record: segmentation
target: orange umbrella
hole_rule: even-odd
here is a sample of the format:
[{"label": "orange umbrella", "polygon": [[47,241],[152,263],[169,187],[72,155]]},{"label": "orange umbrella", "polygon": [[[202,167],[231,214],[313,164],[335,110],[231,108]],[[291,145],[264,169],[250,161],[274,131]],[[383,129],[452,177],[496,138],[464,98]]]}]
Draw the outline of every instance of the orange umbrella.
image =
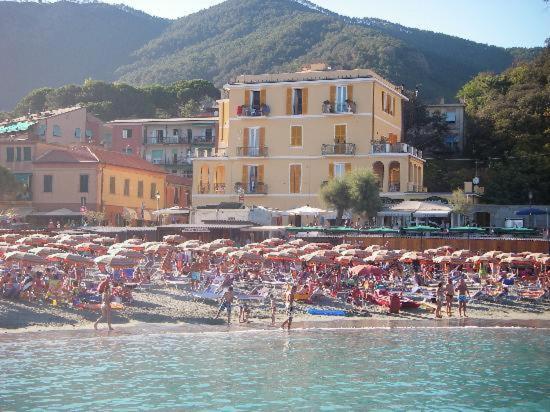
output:
[{"label": "orange umbrella", "polygon": [[358,265],[350,269],[350,274],[351,274],[355,276],[362,276],[371,275],[378,276],[385,275],[386,273],[382,268],[372,265]]},{"label": "orange umbrella", "polygon": [[334,261],[342,265],[357,264],[361,263],[363,261],[362,260],[354,256],[337,256]]},{"label": "orange umbrella", "polygon": [[146,253],[153,253],[163,255],[165,255],[173,250],[172,246],[166,243],[157,243],[157,244],[146,247],[145,250]]},{"label": "orange umbrella", "polygon": [[133,259],[138,260],[139,260],[143,259],[144,255],[142,252],[140,252],[130,249],[120,249],[116,250],[112,250],[107,253],[113,255],[118,256],[122,256]]},{"label": "orange umbrella", "polygon": [[224,246],[226,247],[222,247],[216,250],[214,253],[219,256],[226,255],[237,250],[237,248],[230,246]]},{"label": "orange umbrella", "polygon": [[333,262],[330,258],[323,256],[316,255],[312,253],[304,255],[300,257],[300,261],[301,260],[309,264],[332,264]]},{"label": "orange umbrella", "polygon": [[95,252],[104,251],[107,249],[103,246],[92,242],[85,242],[87,243],[82,243],[77,245],[73,248],[75,251],[82,252]]},{"label": "orange umbrella", "polygon": [[416,260],[421,261],[431,261],[432,259],[430,256],[419,252],[405,252],[399,259],[399,261],[407,263],[410,263]]},{"label": "orange umbrella", "polygon": [[342,257],[343,256],[353,256],[359,258],[364,258],[368,256],[369,256],[370,253],[364,250],[360,249],[348,249],[341,252]]},{"label": "orange umbrella", "polygon": [[312,254],[318,256],[327,257],[325,258],[333,259],[339,256],[339,253],[335,251],[331,250],[321,249],[323,250],[317,250],[311,253]]},{"label": "orange umbrella", "polygon": [[5,235],[0,235],[0,241],[12,244],[16,242],[19,239],[23,237],[22,235],[18,234],[3,234]]},{"label": "orange umbrella", "polygon": [[109,266],[113,268],[129,268],[137,266],[137,262],[133,259],[121,256],[107,255],[94,258],[94,262],[99,265],[105,265]]},{"label": "orange umbrella", "polygon": [[47,260],[43,257],[30,253],[18,251],[6,252],[3,259],[7,262],[15,261],[22,262],[26,264],[43,265],[47,264]]},{"label": "orange umbrella", "polygon": [[27,252],[31,253],[44,257],[57,253],[63,253],[63,250],[58,248],[48,247],[38,247],[31,249]]},{"label": "orange umbrella", "polygon": [[47,259],[48,261],[57,262],[61,262],[77,266],[93,266],[94,262],[93,260],[77,254],[67,253],[56,253],[48,256]]},{"label": "orange umbrella", "polygon": [[181,243],[185,241],[185,239],[183,236],[179,235],[168,235],[163,237],[163,241],[167,243],[173,244],[177,244]]},{"label": "orange umbrella", "polygon": [[117,241],[113,238],[109,237],[99,237],[94,239],[93,238],[92,242],[105,245],[110,245],[115,243]]},{"label": "orange umbrella", "polygon": [[459,258],[466,258],[474,256],[473,252],[469,251],[471,250],[461,249],[463,250],[454,251],[451,255],[451,256]]}]

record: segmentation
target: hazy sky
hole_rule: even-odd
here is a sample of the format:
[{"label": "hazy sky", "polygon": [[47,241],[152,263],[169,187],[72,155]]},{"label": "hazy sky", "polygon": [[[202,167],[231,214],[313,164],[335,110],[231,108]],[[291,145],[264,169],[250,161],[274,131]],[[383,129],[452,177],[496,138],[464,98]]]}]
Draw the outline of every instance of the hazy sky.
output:
[{"label": "hazy sky", "polygon": [[[314,0],[318,5],[344,15],[359,17],[376,17],[407,26],[450,34],[480,42],[506,47],[519,46],[531,47],[543,45],[546,38],[550,37],[550,3],[539,0],[337,0]],[[222,0],[105,0],[110,3],[123,3],[151,14],[168,18],[177,18],[222,2]]]}]

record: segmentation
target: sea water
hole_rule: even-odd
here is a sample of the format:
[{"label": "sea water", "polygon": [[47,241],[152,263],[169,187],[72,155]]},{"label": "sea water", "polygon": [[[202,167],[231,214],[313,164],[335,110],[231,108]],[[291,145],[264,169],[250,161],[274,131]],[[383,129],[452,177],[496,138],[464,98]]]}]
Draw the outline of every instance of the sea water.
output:
[{"label": "sea water", "polygon": [[190,333],[172,333],[120,336],[107,335],[56,339],[34,336],[0,341],[0,410],[223,410],[326,410],[550,410],[550,331],[546,329],[511,328],[374,328],[370,329],[331,329],[315,330]]}]

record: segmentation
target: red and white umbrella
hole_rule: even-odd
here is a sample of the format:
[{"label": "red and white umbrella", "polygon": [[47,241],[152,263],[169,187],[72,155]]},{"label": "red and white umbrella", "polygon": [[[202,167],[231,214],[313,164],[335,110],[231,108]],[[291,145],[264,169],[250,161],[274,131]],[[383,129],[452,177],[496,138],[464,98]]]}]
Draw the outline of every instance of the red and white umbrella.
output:
[{"label": "red and white umbrella", "polygon": [[133,259],[128,258],[123,256],[107,255],[94,258],[94,262],[99,265],[104,265],[109,266],[113,268],[131,268],[137,266],[137,262]]},{"label": "red and white umbrella", "polygon": [[60,262],[72,265],[79,266],[93,266],[94,262],[93,260],[77,254],[67,253],[55,253],[47,257],[47,260],[53,262]]},{"label": "red and white umbrella", "polygon": [[13,262],[11,261],[26,263],[24,264],[41,265],[45,265],[49,262],[43,257],[31,253],[18,251],[6,252],[3,259],[7,262]]}]

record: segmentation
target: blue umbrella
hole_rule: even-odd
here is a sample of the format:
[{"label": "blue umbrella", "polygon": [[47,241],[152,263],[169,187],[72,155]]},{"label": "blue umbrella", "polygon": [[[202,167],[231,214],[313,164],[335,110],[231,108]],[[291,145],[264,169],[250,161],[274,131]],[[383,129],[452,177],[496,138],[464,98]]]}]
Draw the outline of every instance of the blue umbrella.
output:
[{"label": "blue umbrella", "polygon": [[530,207],[528,208],[521,209],[515,212],[516,215],[521,216],[541,215],[547,214],[547,211],[537,208]]}]

